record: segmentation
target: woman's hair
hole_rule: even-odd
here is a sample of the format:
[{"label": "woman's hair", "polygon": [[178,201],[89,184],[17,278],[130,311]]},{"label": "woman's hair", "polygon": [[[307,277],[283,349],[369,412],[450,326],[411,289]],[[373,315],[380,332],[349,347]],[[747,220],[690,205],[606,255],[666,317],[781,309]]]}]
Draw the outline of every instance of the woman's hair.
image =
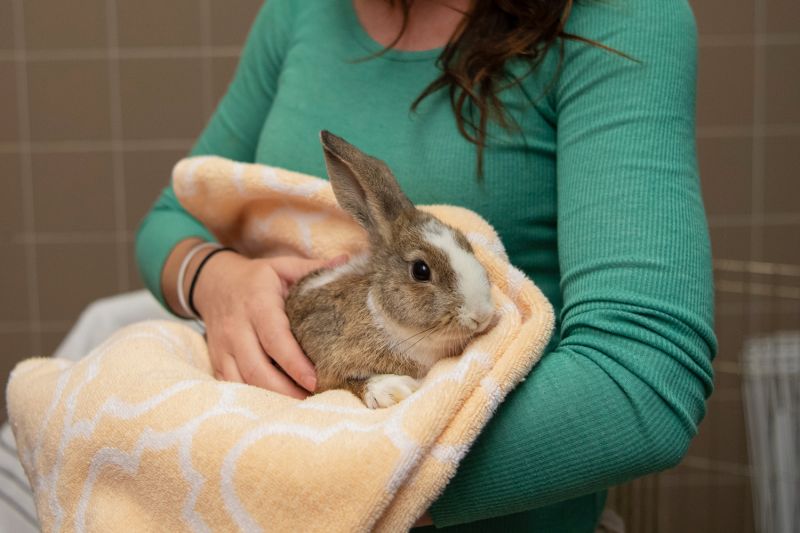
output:
[{"label": "woman's hair", "polygon": [[[575,0],[473,0],[473,7],[467,12],[436,62],[443,73],[422,91],[412,104],[412,111],[428,96],[442,89],[448,90],[452,107],[460,133],[477,147],[477,171],[479,178],[483,173],[483,151],[486,145],[488,120],[493,120],[509,130],[518,125],[507,115],[499,96],[501,92],[518,84],[533,71],[549,49],[557,44],[559,52],[559,69],[563,58],[563,41],[567,39],[580,41],[619,53],[600,44],[566,32],[564,28]],[[409,11],[414,0],[384,0],[395,6],[398,1],[404,14],[401,30],[392,42],[381,53],[387,51],[397,44],[408,26]],[[508,61],[521,59],[530,66],[522,76],[514,76],[505,68]]]}]

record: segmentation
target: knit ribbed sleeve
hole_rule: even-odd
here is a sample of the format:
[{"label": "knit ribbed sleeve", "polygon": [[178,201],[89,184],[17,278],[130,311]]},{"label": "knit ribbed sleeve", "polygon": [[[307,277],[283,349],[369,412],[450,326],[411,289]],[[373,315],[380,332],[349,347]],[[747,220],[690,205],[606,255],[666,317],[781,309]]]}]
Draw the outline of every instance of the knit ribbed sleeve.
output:
[{"label": "knit ribbed sleeve", "polygon": [[[567,42],[562,70],[552,97],[557,117],[557,225],[562,298],[560,343],[506,401],[462,463],[456,475],[431,512],[437,526],[468,522],[531,509],[596,492],[618,483],[678,464],[704,413],[704,402],[712,387],[711,359],[717,348],[712,328],[713,304],[710,250],[696,164],[694,129],[696,54],[696,30],[691,10],[684,0],[584,2],[575,9],[566,30],[632,56],[633,61],[583,43]],[[554,523],[545,531],[566,531]],[[541,513],[542,518],[554,516],[550,507]]]}]

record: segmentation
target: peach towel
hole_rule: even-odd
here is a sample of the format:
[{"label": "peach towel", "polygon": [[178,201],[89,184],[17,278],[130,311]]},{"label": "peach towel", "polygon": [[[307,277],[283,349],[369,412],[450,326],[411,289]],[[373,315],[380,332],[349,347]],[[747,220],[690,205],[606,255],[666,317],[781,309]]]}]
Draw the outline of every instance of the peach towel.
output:
[{"label": "peach towel", "polygon": [[[474,212],[451,206],[431,206],[422,208],[465,232],[489,274],[500,319],[495,329],[473,341],[461,356],[442,360],[433,367],[419,391],[392,408],[371,410],[346,391],[328,391],[301,402],[250,386],[215,381],[202,337],[184,325],[167,322],[146,322],[124,328],[79,362],[38,358],[24,360],[13,370],[7,390],[8,408],[21,459],[34,491],[43,531],[395,531],[408,529],[443,489],[481,429],[508,392],[527,375],[547,345],[554,323],[551,305],[529,279],[510,264],[495,231]],[[365,233],[338,205],[326,180],[261,165],[243,164],[215,157],[194,157],[177,163],[172,180],[180,202],[224,243],[252,256],[289,253],[327,259],[342,253],[356,254],[366,246]]]}]

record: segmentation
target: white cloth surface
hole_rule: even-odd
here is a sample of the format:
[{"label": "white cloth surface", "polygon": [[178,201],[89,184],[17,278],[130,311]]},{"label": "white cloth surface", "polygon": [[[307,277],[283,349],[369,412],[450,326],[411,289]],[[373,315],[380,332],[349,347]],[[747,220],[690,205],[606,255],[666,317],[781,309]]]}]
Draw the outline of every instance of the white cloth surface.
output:
[{"label": "white cloth surface", "polygon": [[146,320],[159,319],[178,320],[163,308],[148,291],[144,290],[109,297],[93,302],[83,311],[75,325],[65,337],[52,356],[72,360],[77,360],[87,354],[117,330],[131,324]]},{"label": "white cloth surface", "polygon": [[[142,290],[101,299],[90,304],[81,314],[77,322],[66,336],[53,354],[54,357],[76,360],[86,355],[119,329],[131,324],[145,320],[160,319],[179,320],[167,312],[153,297],[149,292]],[[28,480],[19,461],[13,434],[8,423],[4,423],[0,429],[0,533],[34,533],[39,531],[35,507]],[[24,356],[32,354],[18,354]]]}]

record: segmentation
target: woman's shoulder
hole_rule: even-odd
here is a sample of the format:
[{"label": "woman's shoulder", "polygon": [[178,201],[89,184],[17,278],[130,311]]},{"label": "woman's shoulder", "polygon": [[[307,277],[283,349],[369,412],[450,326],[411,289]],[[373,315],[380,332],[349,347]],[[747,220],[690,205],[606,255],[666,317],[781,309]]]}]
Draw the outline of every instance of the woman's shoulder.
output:
[{"label": "woman's shoulder", "polygon": [[644,108],[654,108],[661,104],[664,95],[683,94],[682,108],[689,114],[693,113],[697,58],[697,30],[694,15],[687,0],[577,0],[565,28],[566,33],[578,38],[565,39],[562,57],[557,49],[551,51],[548,63],[557,80],[550,95],[553,109],[562,110],[570,103],[583,107],[595,114],[610,112],[609,101],[624,96],[628,106],[638,105]]},{"label": "woman's shoulder", "polygon": [[[333,0],[266,0],[262,2],[261,10],[268,9],[288,15],[296,16],[308,12],[312,12],[318,8],[330,5]],[[343,0],[334,0],[338,2]]]},{"label": "woman's shoulder", "polygon": [[697,45],[697,29],[693,12],[687,0],[578,0],[569,16],[565,32],[579,39],[566,39],[564,45],[563,68],[568,69],[573,68],[586,75],[587,71],[618,71],[621,66],[638,67],[644,71],[655,65],[678,63],[691,67],[696,63]]},{"label": "woman's shoulder", "polygon": [[351,0],[265,0],[262,4],[254,25],[259,28],[270,27],[283,32],[291,32],[301,25],[318,24],[329,22],[327,19],[332,11],[337,11],[341,4]]},{"label": "woman's shoulder", "polygon": [[303,15],[310,12],[313,13],[314,9],[324,4],[323,0],[264,0],[261,5],[256,23],[263,23],[293,24],[295,20],[302,19]]},{"label": "woman's shoulder", "polygon": [[636,39],[643,39],[649,36],[676,33],[682,37],[696,33],[696,26],[694,16],[688,0],[576,0],[564,31],[584,38],[597,40],[610,38],[615,40]]}]

